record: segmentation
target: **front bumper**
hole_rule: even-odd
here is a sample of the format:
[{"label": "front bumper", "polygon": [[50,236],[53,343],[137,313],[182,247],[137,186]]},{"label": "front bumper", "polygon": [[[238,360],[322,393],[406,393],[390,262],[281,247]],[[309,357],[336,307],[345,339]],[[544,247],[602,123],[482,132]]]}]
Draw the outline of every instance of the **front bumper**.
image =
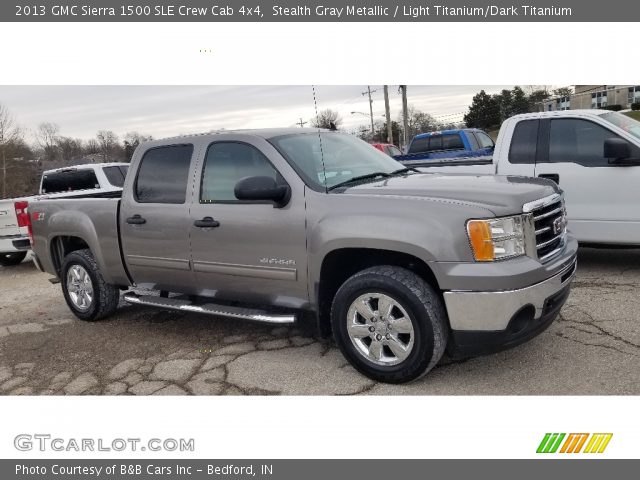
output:
[{"label": "front bumper", "polygon": [[505,349],[525,342],[542,332],[553,322],[569,295],[571,281],[575,274],[577,263],[574,255],[571,262],[558,273],[544,281],[521,289],[486,292],[455,291],[445,292],[444,297],[452,330],[449,348],[449,353],[457,357],[479,355]]}]

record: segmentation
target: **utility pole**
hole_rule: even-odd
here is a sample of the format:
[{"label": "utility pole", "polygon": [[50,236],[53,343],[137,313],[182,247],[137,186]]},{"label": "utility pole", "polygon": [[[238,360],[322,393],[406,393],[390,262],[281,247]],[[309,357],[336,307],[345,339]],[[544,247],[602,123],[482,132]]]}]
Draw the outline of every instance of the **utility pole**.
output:
[{"label": "utility pole", "polygon": [[304,121],[303,120],[300,116],[300,121],[295,123],[298,125],[300,125],[301,128],[303,128],[305,124],[309,123]]},{"label": "utility pole", "polygon": [[374,122],[373,111],[372,107],[373,101],[371,95],[371,94],[376,92],[378,90],[371,90],[370,86],[367,86],[367,90],[366,92],[362,92],[362,95],[368,95],[369,101],[370,111],[371,131],[372,137],[372,141],[375,134]]},{"label": "utility pole", "polygon": [[3,179],[2,194],[2,198],[6,198],[6,169],[7,171],[6,164],[6,154],[4,146],[3,146],[2,150],[3,154]]},{"label": "utility pole", "polygon": [[407,94],[407,85],[400,85],[399,89],[400,88],[402,96],[402,104],[403,126],[403,145],[408,145],[408,117]]},{"label": "utility pole", "polygon": [[387,128],[387,143],[393,143],[393,135],[391,121],[390,107],[389,102],[388,85],[384,85],[384,93],[385,109]]}]

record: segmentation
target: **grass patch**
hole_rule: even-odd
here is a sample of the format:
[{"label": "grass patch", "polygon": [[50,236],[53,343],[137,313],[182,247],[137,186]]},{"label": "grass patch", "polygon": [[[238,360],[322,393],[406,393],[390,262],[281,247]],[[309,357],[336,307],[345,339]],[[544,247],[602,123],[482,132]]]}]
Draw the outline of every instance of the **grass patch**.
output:
[{"label": "grass patch", "polygon": [[640,111],[631,111],[629,112],[625,112],[624,115],[626,115],[638,121],[640,121]]}]

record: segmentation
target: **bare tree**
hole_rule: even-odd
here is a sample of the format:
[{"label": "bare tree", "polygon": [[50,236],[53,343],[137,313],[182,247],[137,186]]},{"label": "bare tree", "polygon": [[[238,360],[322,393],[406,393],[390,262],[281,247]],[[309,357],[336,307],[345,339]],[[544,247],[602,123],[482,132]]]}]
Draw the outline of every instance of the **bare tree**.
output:
[{"label": "bare tree", "polygon": [[59,127],[57,124],[49,122],[43,122],[38,125],[38,129],[36,133],[36,137],[39,145],[43,151],[45,160],[52,161],[56,160],[58,152],[57,144],[58,140]]},{"label": "bare tree", "polygon": [[89,139],[84,143],[83,148],[83,150],[85,154],[96,154],[100,152],[100,146],[97,140],[95,139]]},{"label": "bare tree", "polygon": [[9,147],[14,143],[20,139],[20,130],[10,112],[1,103],[0,105],[0,168],[2,172],[2,198],[6,198],[7,194],[7,160],[9,156]]},{"label": "bare tree", "polygon": [[[437,130],[441,127],[434,117],[427,113],[419,110],[412,105],[408,106],[407,116],[408,138],[410,139],[417,134]],[[401,117],[398,121],[402,121]]]},{"label": "bare tree", "polygon": [[104,163],[108,162],[112,157],[118,143],[118,137],[113,131],[109,131],[101,130],[96,135],[99,146],[99,152],[102,156],[103,162]]},{"label": "bare tree", "polygon": [[125,134],[124,142],[124,153],[127,161],[130,161],[134,151],[142,142],[149,141],[153,139],[151,135],[144,135],[137,132],[129,132]]},{"label": "bare tree", "polygon": [[335,127],[337,130],[343,122],[342,118],[336,110],[326,109],[318,112],[317,117],[311,119],[311,126],[315,128],[324,128],[329,129]]},{"label": "bare tree", "polygon": [[0,146],[12,141],[20,137],[21,131],[15,122],[14,118],[6,108],[0,103]]}]

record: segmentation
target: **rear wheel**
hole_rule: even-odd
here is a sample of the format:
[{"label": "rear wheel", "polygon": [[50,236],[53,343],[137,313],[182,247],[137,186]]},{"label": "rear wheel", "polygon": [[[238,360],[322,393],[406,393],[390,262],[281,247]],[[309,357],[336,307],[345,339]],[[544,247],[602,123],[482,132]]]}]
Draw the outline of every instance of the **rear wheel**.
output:
[{"label": "rear wheel", "polygon": [[66,301],[69,307],[78,318],[88,321],[94,321],[112,314],[117,309],[120,293],[118,288],[106,283],[90,250],[84,249],[73,252],[66,256],[63,265],[61,275],[62,290]]},{"label": "rear wheel", "polygon": [[331,319],[336,342],[345,356],[358,371],[375,380],[390,383],[403,383],[417,379],[432,369],[443,355],[447,342],[446,313],[440,297],[431,286],[413,272],[399,267],[383,266],[367,269],[352,276],[340,287],[333,301]]},{"label": "rear wheel", "polygon": [[7,252],[5,253],[0,253],[0,265],[5,266],[14,266],[19,264],[23,261],[27,254],[27,252]]}]

